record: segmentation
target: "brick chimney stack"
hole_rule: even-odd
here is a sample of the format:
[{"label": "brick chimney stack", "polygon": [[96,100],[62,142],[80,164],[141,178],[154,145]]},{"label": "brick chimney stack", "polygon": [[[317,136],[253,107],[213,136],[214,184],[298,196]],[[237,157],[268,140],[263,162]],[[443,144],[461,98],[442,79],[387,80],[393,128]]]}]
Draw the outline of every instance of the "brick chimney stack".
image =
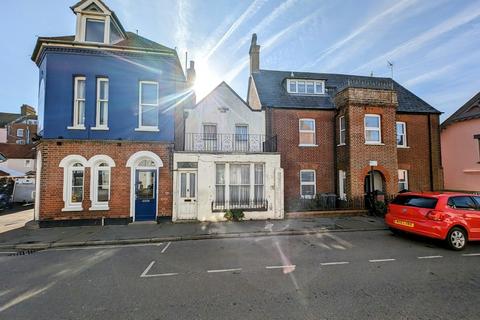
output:
[{"label": "brick chimney stack", "polygon": [[20,107],[21,113],[21,115],[24,116],[31,115],[35,115],[36,113],[36,112],[35,108],[29,105],[25,104],[24,104]]},{"label": "brick chimney stack", "polygon": [[259,59],[260,49],[260,45],[257,44],[257,36],[255,32],[252,36],[251,45],[249,50],[250,60],[250,74],[254,73],[259,71],[260,62]]},{"label": "brick chimney stack", "polygon": [[196,77],[196,73],[194,63],[191,59],[190,64],[187,70],[187,81],[188,87],[193,87],[195,83]]}]

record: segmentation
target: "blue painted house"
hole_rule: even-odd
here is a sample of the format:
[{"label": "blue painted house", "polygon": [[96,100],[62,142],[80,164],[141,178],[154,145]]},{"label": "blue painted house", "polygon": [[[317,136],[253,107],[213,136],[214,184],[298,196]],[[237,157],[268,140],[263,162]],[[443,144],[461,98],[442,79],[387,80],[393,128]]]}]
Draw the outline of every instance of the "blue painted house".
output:
[{"label": "blue painted house", "polygon": [[175,144],[181,144],[183,139],[183,108],[194,101],[194,95],[184,74],[175,50],[164,46],[125,30],[115,13],[102,0],[82,0],[70,8],[76,16],[76,35],[38,38],[32,57],[39,68],[39,134],[37,185],[36,217],[43,225],[59,221],[104,223],[123,221],[155,220],[163,216],[172,216],[172,174],[170,170],[170,160]]}]

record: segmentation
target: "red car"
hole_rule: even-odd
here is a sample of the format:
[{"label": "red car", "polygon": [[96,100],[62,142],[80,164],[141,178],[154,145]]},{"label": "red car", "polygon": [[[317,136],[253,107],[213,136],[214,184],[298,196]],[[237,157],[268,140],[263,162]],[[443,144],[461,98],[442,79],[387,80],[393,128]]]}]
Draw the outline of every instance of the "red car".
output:
[{"label": "red car", "polygon": [[398,195],[389,205],[387,213],[385,217],[385,222],[393,232],[404,231],[433,238],[445,240],[452,250],[460,250],[464,249],[468,240],[473,241],[480,240],[480,195],[476,195],[456,193],[417,193],[409,192]]}]

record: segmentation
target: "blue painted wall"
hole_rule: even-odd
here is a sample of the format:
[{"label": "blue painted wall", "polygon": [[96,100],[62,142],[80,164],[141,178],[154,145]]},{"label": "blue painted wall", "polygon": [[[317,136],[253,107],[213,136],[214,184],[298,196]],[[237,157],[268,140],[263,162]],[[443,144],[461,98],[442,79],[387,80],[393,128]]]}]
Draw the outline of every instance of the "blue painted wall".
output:
[{"label": "blue painted wall", "polygon": [[[94,139],[174,142],[174,107],[185,84],[185,79],[175,56],[159,55],[119,54],[121,55],[96,53],[91,51],[72,50],[68,52],[47,50],[41,64],[40,71],[45,78],[45,95],[44,114],[39,116],[43,121],[43,138],[52,139],[61,137],[65,139]],[[138,127],[139,93],[139,84],[141,80],[159,81],[159,92],[160,104],[158,118],[159,132],[140,132],[133,130]],[[96,77],[109,77],[108,131],[101,131],[91,130],[95,125],[96,103]],[[86,83],[85,130],[73,130],[66,128],[72,125],[73,113],[73,86],[75,76],[86,76]]]}]

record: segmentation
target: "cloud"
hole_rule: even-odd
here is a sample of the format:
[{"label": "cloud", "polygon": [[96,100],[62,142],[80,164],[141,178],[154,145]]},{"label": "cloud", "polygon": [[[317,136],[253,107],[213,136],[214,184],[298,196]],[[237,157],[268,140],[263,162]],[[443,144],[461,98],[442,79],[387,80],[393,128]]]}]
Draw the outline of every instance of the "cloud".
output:
[{"label": "cloud", "polygon": [[177,0],[177,25],[175,35],[176,42],[179,49],[181,52],[187,48],[187,43],[189,35],[189,30],[188,19],[190,8],[187,0]]},{"label": "cloud", "polygon": [[472,21],[480,16],[480,2],[475,2],[475,3],[456,15],[450,18],[430,29],[424,32],[418,36],[385,53],[353,70],[355,72],[382,64],[383,65],[388,60],[394,60],[406,55],[420,48],[429,42],[439,37],[444,34]]}]

